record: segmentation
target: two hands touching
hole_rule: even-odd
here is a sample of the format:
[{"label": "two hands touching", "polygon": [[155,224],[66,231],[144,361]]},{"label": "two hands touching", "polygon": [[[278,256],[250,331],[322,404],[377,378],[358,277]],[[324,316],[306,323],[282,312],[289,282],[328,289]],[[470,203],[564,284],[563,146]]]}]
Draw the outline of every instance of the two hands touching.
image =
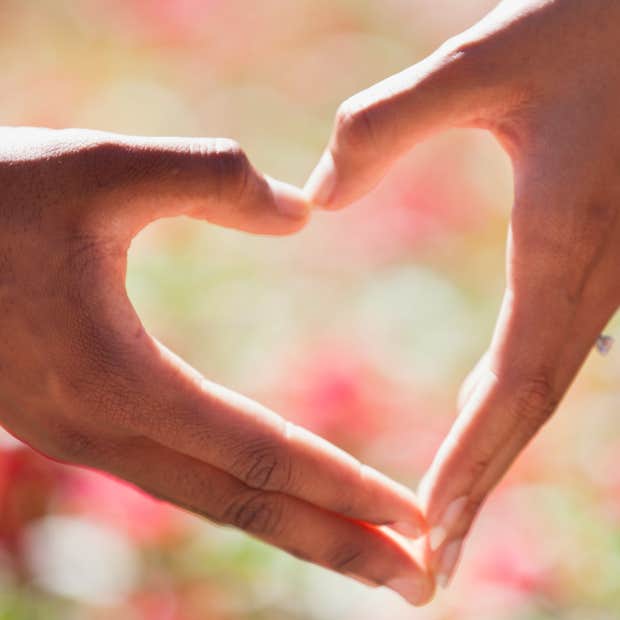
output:
[{"label": "two hands touching", "polygon": [[[443,44],[431,57],[349,99],[340,107],[329,145],[303,191],[257,173],[237,145],[227,140],[135,138],[87,131],[4,128],[0,135],[0,423],[16,436],[53,458],[110,472],[161,498],[220,523],[231,524],[300,557],[374,585],[387,585],[416,605],[431,599],[436,582],[445,586],[454,570],[465,538],[483,501],[522,449],[553,412],[620,300],[620,219],[620,61],[617,43],[620,30],[620,4],[613,0],[505,0],[476,26]],[[397,158],[433,133],[452,127],[475,127],[490,130],[512,158],[516,191],[508,235],[506,291],[490,347],[462,386],[456,421],[420,487],[419,497],[314,435],[287,422],[262,406],[206,380],[145,331],[125,292],[126,253],[132,238],[148,223],[162,217],[185,215],[252,233],[281,235],[295,232],[307,223],[311,204],[328,209],[342,208],[372,189]],[[415,548],[407,540],[425,535]]]}]

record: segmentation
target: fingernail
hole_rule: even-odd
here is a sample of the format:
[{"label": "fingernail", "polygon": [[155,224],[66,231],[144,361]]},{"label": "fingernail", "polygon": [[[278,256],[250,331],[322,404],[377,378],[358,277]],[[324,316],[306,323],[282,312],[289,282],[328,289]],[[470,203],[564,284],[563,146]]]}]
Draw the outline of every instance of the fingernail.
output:
[{"label": "fingernail", "polygon": [[304,194],[308,197],[309,201],[320,206],[324,206],[328,204],[332,196],[336,181],[336,171],[332,153],[327,149],[323,154],[314,170],[311,174],[304,188]]},{"label": "fingernail", "polygon": [[309,206],[303,194],[298,188],[271,177],[267,177],[272,193],[276,207],[279,213],[286,217],[297,219],[305,217],[309,211]]},{"label": "fingernail", "polygon": [[431,529],[429,536],[429,543],[430,547],[433,552],[437,550],[445,540],[447,536],[447,531],[444,527],[440,526],[436,526]]},{"label": "fingernail", "polygon": [[396,522],[391,524],[390,527],[406,537],[415,539],[420,537],[423,533],[422,529],[417,525],[413,523],[402,521],[404,522]]},{"label": "fingernail", "polygon": [[440,520],[438,525],[433,527],[429,534],[429,544],[432,551],[436,551],[443,543],[446,539],[450,530],[457,522],[461,516],[467,504],[468,500],[468,496],[463,496],[454,500],[449,504]]},{"label": "fingernail", "polygon": [[425,588],[417,579],[400,577],[387,582],[385,586],[396,592],[409,602],[415,605],[419,605],[424,599]]},{"label": "fingernail", "polygon": [[439,560],[436,579],[437,583],[441,588],[445,589],[449,584],[453,575],[460,553],[463,544],[463,540],[459,539],[448,544],[443,551]]}]

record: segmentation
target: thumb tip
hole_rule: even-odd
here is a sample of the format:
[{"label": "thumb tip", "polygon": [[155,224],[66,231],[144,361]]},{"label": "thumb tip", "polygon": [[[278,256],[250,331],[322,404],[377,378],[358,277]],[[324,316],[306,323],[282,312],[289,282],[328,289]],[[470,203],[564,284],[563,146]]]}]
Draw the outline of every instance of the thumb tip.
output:
[{"label": "thumb tip", "polygon": [[304,221],[308,218],[310,211],[310,205],[308,200],[303,191],[295,186],[272,177],[266,176],[273,196],[275,206],[279,214],[287,218]]},{"label": "thumb tip", "polygon": [[323,154],[307,181],[304,187],[303,192],[308,201],[314,205],[323,208],[328,208],[333,195],[336,184],[336,169],[333,157],[330,151],[326,150]]}]

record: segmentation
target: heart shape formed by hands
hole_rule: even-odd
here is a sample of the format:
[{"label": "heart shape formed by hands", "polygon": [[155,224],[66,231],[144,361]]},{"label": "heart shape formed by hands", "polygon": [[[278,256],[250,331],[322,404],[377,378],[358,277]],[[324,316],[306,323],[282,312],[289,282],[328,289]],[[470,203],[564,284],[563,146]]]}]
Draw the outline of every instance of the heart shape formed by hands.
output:
[{"label": "heart shape formed by hands", "polygon": [[[617,32],[607,24],[620,22],[620,3],[535,0],[504,2],[475,28],[448,42],[426,60],[348,100],[341,108],[330,144],[305,192],[258,174],[237,145],[225,140],[147,139],[73,130],[0,129],[0,421],[15,435],[53,458],[108,471],[162,498],[220,523],[233,524],[298,556],[375,585],[388,585],[417,605],[430,599],[435,575],[445,585],[454,570],[463,541],[482,502],[523,447],[555,409],[605,323],[620,303],[617,269],[620,259],[617,166],[620,138]],[[421,487],[422,511],[412,493],[321,439],[290,424],[272,412],[201,377],[145,331],[125,292],[126,253],[132,238],[149,222],[162,217],[187,215],[249,232],[278,235],[295,232],[307,222],[309,201],[331,209],[344,206],[371,189],[396,158],[435,131],[456,126],[490,129],[511,155],[515,172],[515,200],[509,236],[507,286],[501,313],[489,350],[463,386],[459,416]],[[414,536],[430,527],[422,559],[398,533]]]}]

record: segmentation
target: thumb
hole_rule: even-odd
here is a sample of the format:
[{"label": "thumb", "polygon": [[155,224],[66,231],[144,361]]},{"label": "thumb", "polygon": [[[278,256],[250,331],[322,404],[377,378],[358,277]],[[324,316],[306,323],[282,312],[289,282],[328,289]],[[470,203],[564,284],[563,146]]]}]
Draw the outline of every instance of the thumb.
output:
[{"label": "thumb", "polygon": [[104,219],[103,224],[120,222],[128,226],[132,234],[156,219],[181,215],[203,219],[219,225],[253,233],[279,235],[295,232],[306,223],[309,211],[307,202],[300,189],[261,174],[252,165],[243,150],[232,140],[224,139],[138,137],[96,133],[91,139],[94,143],[88,150],[89,168],[92,172],[95,202],[94,213],[98,220]]},{"label": "thumb", "polygon": [[462,36],[448,41],[431,55],[419,63],[372,86],[348,99],[339,107],[328,146],[306,184],[305,193],[310,201],[324,208],[336,209],[352,202],[373,188],[382,178],[392,163],[415,145],[436,132],[453,127],[493,127],[493,123],[486,121],[492,114],[491,108],[505,100],[498,91],[502,83],[500,63],[494,49],[486,41],[464,42],[466,38]]}]

